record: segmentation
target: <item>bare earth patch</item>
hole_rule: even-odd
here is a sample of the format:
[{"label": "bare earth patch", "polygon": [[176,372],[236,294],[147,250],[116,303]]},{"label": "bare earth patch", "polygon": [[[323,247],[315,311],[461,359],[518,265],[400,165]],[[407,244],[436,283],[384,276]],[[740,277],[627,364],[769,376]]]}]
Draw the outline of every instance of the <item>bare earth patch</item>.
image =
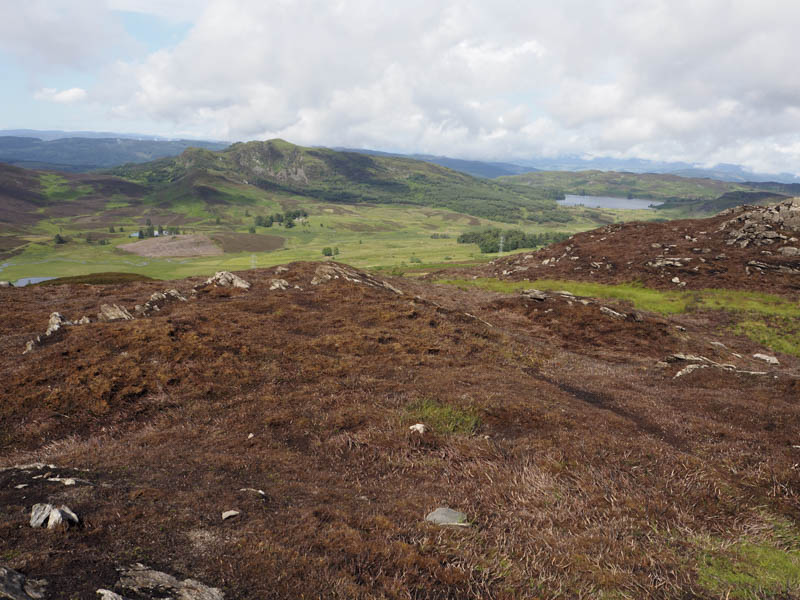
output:
[{"label": "bare earth patch", "polygon": [[144,257],[178,257],[222,255],[223,249],[218,246],[206,235],[175,235],[147,239],[118,246],[118,248]]},{"label": "bare earth patch", "polygon": [[213,235],[213,240],[221,245],[223,251],[227,253],[246,252],[266,252],[276,250],[282,248],[285,240],[281,236],[259,234],[239,233],[218,233]]}]

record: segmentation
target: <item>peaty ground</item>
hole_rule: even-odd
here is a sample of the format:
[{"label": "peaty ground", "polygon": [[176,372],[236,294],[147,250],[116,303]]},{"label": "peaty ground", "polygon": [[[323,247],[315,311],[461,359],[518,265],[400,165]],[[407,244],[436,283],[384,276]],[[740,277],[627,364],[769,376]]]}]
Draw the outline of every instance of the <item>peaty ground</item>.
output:
[{"label": "peaty ground", "polygon": [[[94,597],[97,588],[113,588],[119,567],[139,563],[219,588],[227,598],[717,598],[733,591],[731,597],[797,598],[800,472],[800,360],[786,355],[773,367],[751,357],[762,348],[691,314],[670,318],[552,292],[541,299],[392,278],[389,287],[353,268],[294,262],[286,266],[238,273],[253,285],[248,291],[212,287],[189,293],[199,279],[100,286],[80,285],[0,289],[0,462],[8,467],[40,460],[54,467],[0,470],[0,564],[48,581],[48,598]],[[62,335],[22,356],[26,341],[42,333],[53,310],[73,321],[113,302],[131,309],[167,286],[187,296],[146,318],[66,327]],[[79,528],[49,531],[28,527],[31,505],[44,501],[70,506],[83,520]],[[424,515],[442,505],[466,512],[470,528],[443,528],[424,522]],[[702,356],[714,365],[675,377],[687,364],[675,354]],[[408,429],[420,421],[432,429],[421,437]],[[51,479],[80,478],[73,487]],[[227,509],[241,514],[223,522]]]}]

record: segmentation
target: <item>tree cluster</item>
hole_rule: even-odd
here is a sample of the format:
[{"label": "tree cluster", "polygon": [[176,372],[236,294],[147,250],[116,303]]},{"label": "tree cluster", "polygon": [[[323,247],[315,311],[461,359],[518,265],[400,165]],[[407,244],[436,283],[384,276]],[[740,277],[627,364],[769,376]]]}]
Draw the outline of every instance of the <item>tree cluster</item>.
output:
[{"label": "tree cluster", "polygon": [[522,248],[533,248],[558,242],[568,238],[569,234],[558,232],[548,232],[536,234],[527,234],[520,230],[502,230],[498,228],[491,228],[483,231],[465,232],[457,238],[457,243],[474,243],[478,245],[482,253],[494,253],[500,251],[500,242],[502,237],[502,251],[510,251]]}]

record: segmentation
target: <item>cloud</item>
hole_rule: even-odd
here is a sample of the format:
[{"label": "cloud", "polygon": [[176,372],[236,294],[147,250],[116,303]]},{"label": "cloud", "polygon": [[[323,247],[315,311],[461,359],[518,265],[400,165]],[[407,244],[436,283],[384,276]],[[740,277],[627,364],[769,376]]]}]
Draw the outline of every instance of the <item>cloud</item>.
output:
[{"label": "cloud", "polygon": [[43,88],[34,93],[34,99],[41,101],[47,101],[66,104],[82,101],[88,98],[88,94],[84,89],[76,87],[60,91],[53,88]]},{"label": "cloud", "polygon": [[107,10],[105,0],[28,0],[21,2],[9,3],[0,14],[0,50],[5,50],[31,69],[57,70],[67,66],[84,68],[102,63],[108,56],[108,49],[126,42],[127,37],[121,26]]},{"label": "cloud", "polygon": [[[796,31],[800,28],[800,5],[783,1],[676,0],[536,1],[522,5],[512,0],[413,0],[390,4],[359,0],[176,0],[86,0],[81,3],[37,0],[19,6],[27,21],[0,25],[0,40],[17,52],[81,64],[98,59],[108,41],[102,25],[113,21],[111,10],[137,11],[192,24],[180,43],[132,60],[107,59],[90,96],[114,124],[150,122],[160,133],[232,140],[283,137],[295,143],[361,147],[489,159],[512,159],[564,153],[641,157],[663,160],[743,162],[754,167],[796,171],[800,138],[800,72],[794,65]],[[25,30],[28,22],[39,24],[29,34]]]}]

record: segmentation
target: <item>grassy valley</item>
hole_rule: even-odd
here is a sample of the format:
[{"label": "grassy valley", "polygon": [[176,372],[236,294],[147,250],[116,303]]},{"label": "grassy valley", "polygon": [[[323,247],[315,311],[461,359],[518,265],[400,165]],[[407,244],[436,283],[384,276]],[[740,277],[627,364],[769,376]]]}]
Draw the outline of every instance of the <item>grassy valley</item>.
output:
[{"label": "grassy valley", "polygon": [[[222,153],[193,148],[176,157],[119,167],[105,173],[80,175],[26,170],[8,166],[0,167],[0,191],[8,211],[0,215],[2,279],[80,275],[89,272],[135,272],[159,278],[206,274],[222,268],[237,269],[321,258],[323,248],[337,249],[336,258],[358,266],[406,269],[428,265],[487,260],[476,244],[457,244],[459,234],[491,228],[517,228],[529,234],[551,232],[572,233],[634,216],[647,219],[649,212],[628,213],[621,211],[561,207],[545,194],[523,186],[476,178],[436,165],[404,158],[363,155],[300,147],[278,140],[235,145]],[[137,256],[123,248],[140,229],[150,226],[177,229],[183,234],[209,236],[224,252],[213,256]],[[268,228],[256,226],[256,218],[300,210],[308,215],[290,228],[279,222]]]}]

